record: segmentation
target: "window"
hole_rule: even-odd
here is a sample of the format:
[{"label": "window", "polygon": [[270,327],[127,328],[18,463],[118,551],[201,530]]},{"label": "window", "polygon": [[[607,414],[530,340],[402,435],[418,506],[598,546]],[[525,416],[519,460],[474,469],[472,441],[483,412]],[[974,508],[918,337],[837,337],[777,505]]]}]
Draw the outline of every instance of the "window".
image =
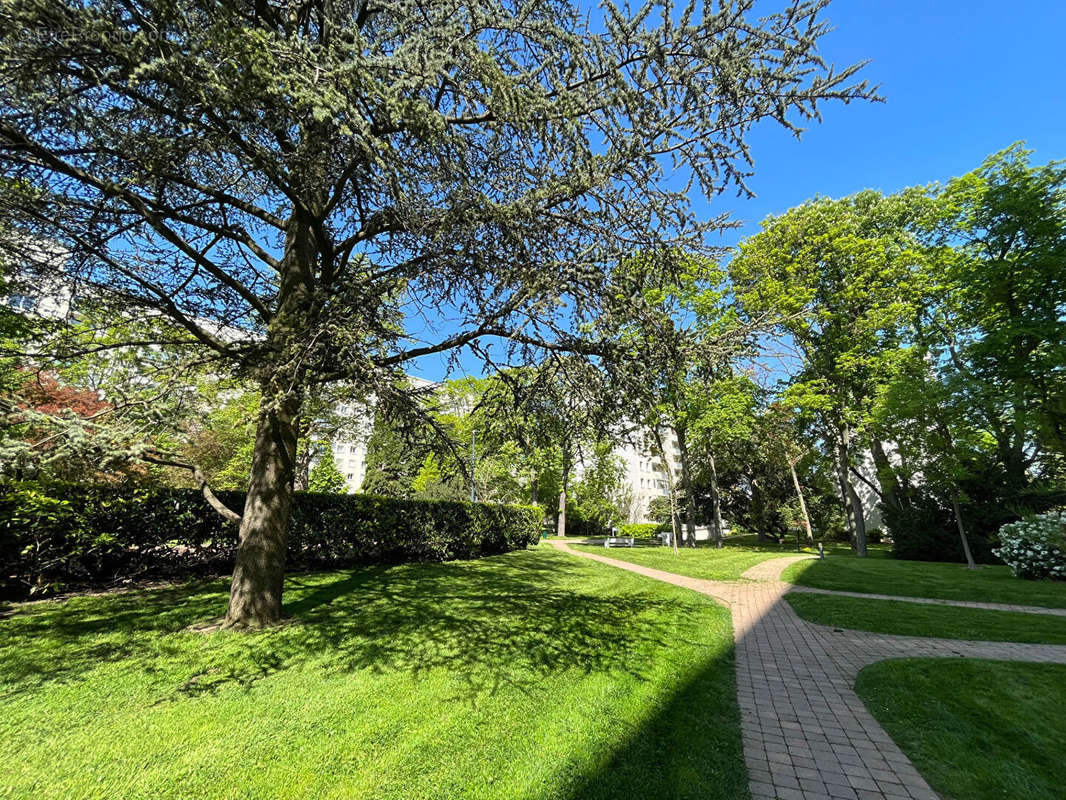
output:
[{"label": "window", "polygon": [[8,300],[8,304],[13,308],[17,310],[30,311],[36,310],[38,303],[38,298],[25,295],[12,295]]},{"label": "window", "polygon": [[349,448],[349,454],[353,454],[357,453],[358,447],[357,445],[351,445]]},{"label": "window", "polygon": [[347,473],[346,478],[347,480],[351,480],[354,478],[354,474],[352,473]]}]

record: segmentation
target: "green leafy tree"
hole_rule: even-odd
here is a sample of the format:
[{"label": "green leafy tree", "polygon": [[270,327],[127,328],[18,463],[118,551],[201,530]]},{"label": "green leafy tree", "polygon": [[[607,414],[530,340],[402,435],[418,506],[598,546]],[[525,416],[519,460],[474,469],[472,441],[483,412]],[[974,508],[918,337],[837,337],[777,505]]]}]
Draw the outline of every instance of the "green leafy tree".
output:
[{"label": "green leafy tree", "polygon": [[955,383],[955,392],[983,414],[982,425],[995,437],[999,462],[1015,486],[1025,486],[1027,472],[1039,468],[1044,454],[1066,455],[1066,414],[1062,405],[1066,392],[1066,287],[1062,278],[1066,254],[1066,166],[1059,162],[1030,167],[1030,151],[1018,145],[990,156],[979,169],[948,182],[937,197],[942,216],[936,241],[944,246],[939,267],[947,269],[939,327],[948,356],[943,366]]},{"label": "green leafy tree", "polygon": [[607,440],[594,443],[583,456],[583,468],[579,479],[573,487],[573,508],[578,516],[600,528],[607,529],[627,522],[629,507],[632,501],[631,492],[624,482],[625,472],[621,459],[614,453],[614,442]]},{"label": "green leafy tree", "polygon": [[345,493],[346,483],[345,477],[337,467],[334,458],[332,448],[328,443],[321,443],[318,448],[315,461],[310,471],[308,483],[308,490],[312,492],[335,494]]},{"label": "green leafy tree", "polygon": [[[728,291],[724,271],[711,259],[670,250],[633,256],[614,276],[613,290],[620,296],[640,296],[638,311],[627,318],[621,315],[600,324],[618,324],[611,332],[629,351],[628,366],[613,373],[619,395],[626,398],[628,415],[643,428],[665,471],[676,518],[679,504],[672,461],[666,454],[664,444],[669,430],[676,437],[680,458],[680,482],[687,542],[694,547],[697,512],[692,447],[702,437],[702,457],[709,460],[712,494],[716,494],[710,432],[716,427],[724,431],[727,414],[716,394],[728,384],[735,365],[750,350],[756,332],[762,324],[743,322],[727,303]],[[722,544],[722,519],[716,498],[712,517],[715,542]]]},{"label": "green leafy tree", "polygon": [[[896,471],[913,508],[887,509],[896,524],[899,551],[925,558],[963,557],[971,567],[976,558],[990,559],[990,539],[998,528],[1023,513],[1044,510],[1063,498],[1063,457],[1061,403],[1066,372],[1066,293],[1062,286],[1060,266],[1066,254],[1066,169],[1058,164],[1030,167],[1030,153],[1017,145],[989,157],[979,169],[929,190],[937,211],[924,234],[930,253],[923,294],[910,323],[910,347],[885,388],[878,412],[895,431],[895,441],[905,461]],[[945,516],[956,534],[957,546],[935,533]]]},{"label": "green leafy tree", "polygon": [[[191,463],[198,464],[214,488],[226,490],[246,490],[250,474],[255,436],[255,423],[259,408],[258,393],[247,391],[234,393],[205,382],[199,386],[208,409],[203,417],[197,415],[188,422],[183,442],[175,442],[174,446]],[[181,483],[183,473],[178,471],[175,482]]]},{"label": "green leafy tree", "polygon": [[397,419],[386,410],[378,408],[375,414],[373,426],[367,445],[367,465],[361,490],[370,494],[394,497],[411,497],[415,482],[433,451],[432,443],[425,435],[424,429],[419,426],[405,426],[397,423]]},{"label": "green leafy tree", "polygon": [[[733,449],[736,443],[750,441],[756,432],[758,400],[761,393],[757,385],[746,375],[733,373],[732,365],[727,362],[712,365],[690,385],[688,404],[689,424],[694,463],[703,465],[703,472],[709,492],[711,522],[716,544],[722,546],[724,527],[722,509],[722,493],[718,475],[718,453]],[[698,505],[697,479],[691,481],[692,502]],[[736,359],[739,354],[735,352],[731,358]]]},{"label": "green leafy tree", "polygon": [[[687,201],[687,181],[661,180],[676,169],[708,195],[743,184],[750,158],[746,135],[764,118],[798,132],[797,123],[817,117],[820,102],[871,97],[852,66],[839,71],[828,66],[816,47],[827,30],[823,0],[789,2],[777,13],[742,2],[661,10],[652,2],[633,10],[607,2],[596,15],[566,0],[454,4],[313,0],[297,5],[281,0],[144,0],[129,8],[97,0],[14,0],[3,5],[0,39],[0,163],[12,181],[0,188],[0,203],[11,232],[0,245],[17,255],[32,239],[58,242],[71,255],[67,276],[92,287],[92,301],[116,316],[163,315],[174,324],[160,345],[188,350],[189,360],[241,374],[258,388],[261,400],[246,506],[240,514],[240,538],[225,624],[240,629],[280,621],[286,542],[302,413],[309,394],[335,380],[386,403],[409,400],[413,389],[397,379],[405,363],[470,347],[490,364],[539,361],[545,352],[609,353],[610,344],[586,337],[584,324],[604,314],[603,278],[626,252],[665,243],[697,249],[721,220],[697,221]],[[71,355],[86,346],[72,341],[62,350]],[[438,309],[441,318],[426,323],[426,308]]]},{"label": "green leafy tree", "polygon": [[756,319],[770,313],[778,314],[778,330],[797,348],[800,357],[784,402],[817,422],[828,451],[834,455],[840,494],[856,553],[866,555],[865,512],[854,482],[858,455],[865,440],[879,434],[870,427],[877,395],[901,354],[908,323],[920,298],[920,282],[928,252],[917,231],[930,212],[929,196],[921,190],[908,190],[888,197],[869,190],[840,200],[818,199],[764,221],[762,231],[744,242],[729,266],[739,299],[747,314]]}]

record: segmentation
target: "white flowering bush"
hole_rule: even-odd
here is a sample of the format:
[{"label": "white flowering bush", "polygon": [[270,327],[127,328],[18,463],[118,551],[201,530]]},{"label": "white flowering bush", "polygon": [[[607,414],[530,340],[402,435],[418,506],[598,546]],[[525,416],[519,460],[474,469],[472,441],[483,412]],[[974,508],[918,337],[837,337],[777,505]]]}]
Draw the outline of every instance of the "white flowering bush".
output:
[{"label": "white flowering bush", "polygon": [[997,534],[1001,546],[993,550],[1012,570],[1016,576],[1029,579],[1043,579],[1066,580],[1066,515],[1059,512],[1038,515],[1002,526]]}]

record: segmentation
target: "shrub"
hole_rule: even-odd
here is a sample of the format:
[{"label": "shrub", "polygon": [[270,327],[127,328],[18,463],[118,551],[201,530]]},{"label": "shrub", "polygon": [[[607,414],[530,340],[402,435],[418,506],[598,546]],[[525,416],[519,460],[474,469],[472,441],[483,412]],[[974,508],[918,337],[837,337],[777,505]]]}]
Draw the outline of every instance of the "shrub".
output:
[{"label": "shrub", "polygon": [[566,513],[566,535],[570,536],[586,538],[601,537],[609,534],[609,526],[599,518],[587,517],[582,510],[576,507],[569,507]]},{"label": "shrub", "polygon": [[994,551],[1012,570],[1016,576],[1028,579],[1043,579],[1066,580],[1066,517],[1061,512],[1036,515],[1002,526],[998,533],[999,547]]},{"label": "shrub", "polygon": [[[185,489],[76,486],[45,486],[29,483],[0,484],[0,597],[40,596],[75,588],[102,587],[145,578],[224,574],[231,568],[237,541],[237,527],[211,510],[198,491]],[[518,549],[538,541],[540,510],[534,508],[428,500],[406,500],[365,495],[340,495],[297,492],[289,526],[288,565],[297,569],[475,558]],[[241,509],[245,498],[243,492],[220,492],[220,499],[232,508]]]},{"label": "shrub", "polygon": [[[925,494],[915,494],[901,511],[882,503],[881,509],[886,528],[892,539],[892,556],[898,559],[943,562],[963,562],[965,558],[952,511]],[[967,527],[968,541],[975,561],[979,563],[995,563],[992,538],[987,527],[990,518],[978,515],[972,506],[964,505],[962,511]],[[997,527],[1011,518],[999,518]]]},{"label": "shrub", "polygon": [[619,536],[626,537],[632,537],[636,539],[652,539],[660,532],[669,528],[659,523],[637,523],[635,524],[624,524],[619,527],[618,532]]}]

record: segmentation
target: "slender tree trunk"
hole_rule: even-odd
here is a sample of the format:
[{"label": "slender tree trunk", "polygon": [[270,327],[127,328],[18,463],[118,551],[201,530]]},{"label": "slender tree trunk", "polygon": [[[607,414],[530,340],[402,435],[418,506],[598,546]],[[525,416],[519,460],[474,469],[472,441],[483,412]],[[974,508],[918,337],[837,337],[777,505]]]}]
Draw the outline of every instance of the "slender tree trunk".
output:
[{"label": "slender tree trunk", "polygon": [[805,529],[805,537],[808,544],[813,546],[813,533],[809,515],[804,496],[798,477],[793,459],[786,454],[786,460],[789,466],[793,484],[799,503]]},{"label": "slender tree trunk", "polygon": [[[305,420],[301,419],[297,432],[297,455],[294,485],[295,491],[306,491],[309,484],[310,465],[314,454],[314,446],[309,437],[309,426]],[[305,443],[304,447],[299,446],[301,441]]]},{"label": "slender tree trunk", "polygon": [[538,477],[537,470],[531,467],[530,472],[530,503],[535,506],[539,504]]},{"label": "slender tree trunk", "polygon": [[[972,555],[964,523],[962,517],[957,488],[953,488],[951,492],[951,501],[953,514],[962,545],[964,555],[968,569],[976,569],[976,565]],[[956,458],[954,441],[949,428],[938,408],[936,414],[936,422],[938,430],[944,441],[945,450],[955,462]]]},{"label": "slender tree trunk", "polygon": [[268,405],[260,412],[249,484],[239,532],[239,540],[224,626],[228,628],[256,628],[278,623],[281,619],[288,526],[292,502],[297,438],[295,420],[300,404],[295,400],[282,400],[275,409],[269,406],[269,398],[263,398]]},{"label": "slender tree trunk", "polygon": [[968,569],[976,569],[976,565],[972,556],[971,550],[969,545],[968,538],[962,518],[960,506],[957,494],[952,493],[952,507],[955,520],[960,537]]},{"label": "slender tree trunk", "polygon": [[855,543],[855,532],[852,520],[853,516],[851,510],[848,490],[845,484],[845,473],[842,467],[839,448],[834,443],[834,464],[837,480],[838,494],[841,500],[846,530],[850,541],[853,547]]},{"label": "slender tree trunk", "polygon": [[696,507],[691,476],[687,443],[683,430],[675,429],[681,461],[681,477],[682,487],[685,493],[686,531],[690,547],[696,547],[695,521],[696,515]]},{"label": "slender tree trunk", "polygon": [[882,502],[887,506],[897,511],[903,511],[903,492],[896,471],[888,457],[881,440],[876,436],[871,439],[871,451],[881,491]]},{"label": "slender tree trunk", "polygon": [[708,453],[708,464],[710,471],[710,482],[712,506],[712,517],[714,541],[717,548],[722,548],[724,544],[724,529],[721,511],[721,499],[715,460],[713,451]]},{"label": "slender tree trunk", "polygon": [[857,556],[866,557],[867,550],[864,511],[861,500],[856,492],[849,476],[850,462],[850,432],[845,425],[838,430],[839,437],[836,446],[838,479],[845,509],[846,516],[850,523],[849,528],[852,536],[854,549]]},{"label": "slender tree trunk", "polygon": [[567,500],[570,466],[570,460],[568,450],[564,449],[562,463],[562,483],[559,498],[557,525],[557,535],[561,537],[566,536],[566,518]]}]

